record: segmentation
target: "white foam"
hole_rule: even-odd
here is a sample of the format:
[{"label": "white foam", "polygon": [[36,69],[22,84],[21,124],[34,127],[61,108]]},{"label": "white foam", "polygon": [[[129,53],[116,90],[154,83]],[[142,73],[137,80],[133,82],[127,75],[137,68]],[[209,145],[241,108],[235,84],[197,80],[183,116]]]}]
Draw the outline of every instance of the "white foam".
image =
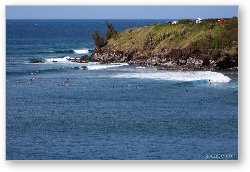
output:
[{"label": "white foam", "polygon": [[70,59],[70,57],[68,56],[64,56],[66,57],[58,58],[46,58],[45,61],[47,63],[56,63],[54,62],[62,63],[66,63],[70,62],[71,63],[68,59]]},{"label": "white foam", "polygon": [[124,66],[129,64],[125,63],[112,63],[110,64],[98,64],[88,65],[87,68],[89,70],[99,70],[111,68],[119,67]]},{"label": "white foam", "polygon": [[81,49],[79,50],[73,50],[75,54],[88,54],[89,52],[89,50],[87,49]]},{"label": "white foam", "polygon": [[139,66],[135,68],[139,69],[145,69],[145,67]]},{"label": "white foam", "polygon": [[198,71],[186,72],[182,71],[178,72],[168,71],[149,71],[151,72],[147,72],[129,73],[123,73],[112,76],[110,77],[117,78],[135,78],[148,79],[163,80],[182,81],[200,81],[204,80],[208,82],[210,79],[210,82],[214,83],[223,82],[229,82],[231,79],[221,73],[208,71]]}]

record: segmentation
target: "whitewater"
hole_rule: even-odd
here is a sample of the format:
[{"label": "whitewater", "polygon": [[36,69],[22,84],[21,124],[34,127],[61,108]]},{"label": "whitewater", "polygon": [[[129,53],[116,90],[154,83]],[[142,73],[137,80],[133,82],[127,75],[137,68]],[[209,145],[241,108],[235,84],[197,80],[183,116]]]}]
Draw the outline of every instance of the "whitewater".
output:
[{"label": "whitewater", "polygon": [[186,72],[180,71],[167,71],[163,72],[153,71],[149,72],[145,71],[144,72],[130,73],[123,73],[112,76],[114,78],[129,78],[148,79],[163,80],[182,81],[207,81],[211,83],[224,82],[230,82],[231,79],[227,76],[223,75],[223,74],[218,72],[204,71],[184,71]]},{"label": "whitewater", "polygon": [[[218,72],[206,71],[161,71],[153,70],[152,68],[138,67],[131,66],[130,67],[128,63],[119,63],[101,64],[97,62],[81,63],[77,63],[69,61],[69,59],[73,59],[69,56],[64,56],[66,57],[52,58],[47,58],[45,59],[45,63],[50,64],[56,64],[58,67],[58,64],[63,64],[64,66],[68,64],[69,67],[75,66],[80,68],[84,66],[86,66],[86,70],[106,70],[110,69],[114,70],[114,68],[119,68],[123,67],[123,69],[122,73],[118,73],[110,76],[108,75],[105,77],[116,78],[130,78],[147,79],[173,81],[206,81],[210,83],[217,83],[230,82],[231,79],[223,74]],[[136,72],[130,72],[131,69]],[[127,68],[129,70],[126,70],[126,66]]]}]

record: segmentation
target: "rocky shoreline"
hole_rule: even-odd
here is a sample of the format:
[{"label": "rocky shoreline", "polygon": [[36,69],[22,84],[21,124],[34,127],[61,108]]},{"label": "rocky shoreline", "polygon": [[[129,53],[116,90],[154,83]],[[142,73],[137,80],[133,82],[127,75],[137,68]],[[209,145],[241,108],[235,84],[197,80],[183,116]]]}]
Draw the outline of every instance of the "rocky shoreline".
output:
[{"label": "rocky shoreline", "polygon": [[180,49],[164,50],[158,53],[152,54],[150,56],[146,57],[139,53],[140,52],[128,53],[120,51],[113,51],[109,49],[103,49],[100,51],[95,51],[91,56],[83,55],[80,59],[70,60],[78,63],[84,63],[93,61],[98,62],[102,64],[117,63],[127,63],[133,65],[144,67],[152,67],[158,70],[198,70],[221,71],[219,70],[228,71],[238,71],[238,54],[232,55],[226,54],[219,51],[209,50],[203,50],[196,48],[190,48],[188,49]]}]

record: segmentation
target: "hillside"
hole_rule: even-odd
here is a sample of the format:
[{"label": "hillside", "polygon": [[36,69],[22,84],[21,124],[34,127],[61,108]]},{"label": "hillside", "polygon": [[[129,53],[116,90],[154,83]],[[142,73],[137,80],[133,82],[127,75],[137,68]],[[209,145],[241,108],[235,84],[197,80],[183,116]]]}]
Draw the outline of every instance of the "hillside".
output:
[{"label": "hillside", "polygon": [[131,64],[136,64],[142,66],[153,66],[159,69],[202,69],[206,70],[227,69],[235,69],[238,65],[238,18],[230,18],[221,23],[216,20],[203,20],[202,23],[197,24],[187,20],[180,20],[178,24],[171,24],[165,23],[152,25],[139,28],[132,28],[118,33],[110,39],[108,41],[106,45],[92,55],[97,60],[104,62],[102,63],[115,62],[127,62]]}]

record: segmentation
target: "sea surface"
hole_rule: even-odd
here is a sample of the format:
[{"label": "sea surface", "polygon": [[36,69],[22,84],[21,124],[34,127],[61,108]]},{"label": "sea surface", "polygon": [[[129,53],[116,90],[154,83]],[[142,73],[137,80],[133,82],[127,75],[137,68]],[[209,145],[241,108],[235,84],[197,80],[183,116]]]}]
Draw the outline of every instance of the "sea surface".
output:
[{"label": "sea surface", "polygon": [[[13,160],[99,160],[115,159],[148,160],[197,160],[238,159],[238,72],[180,71],[158,71],[152,68],[145,68],[133,66],[126,64],[100,64],[96,63],[80,64],[69,62],[67,58],[77,58],[85,54],[90,54],[94,48],[92,40],[92,34],[96,29],[105,34],[105,20],[6,20],[7,31],[6,70],[6,100],[7,104],[6,111],[6,160]],[[139,27],[169,21],[167,20],[109,20],[118,31],[133,27]],[[42,63],[29,63],[35,60],[39,59]],[[86,66],[87,70],[80,70],[81,66]]]}]

